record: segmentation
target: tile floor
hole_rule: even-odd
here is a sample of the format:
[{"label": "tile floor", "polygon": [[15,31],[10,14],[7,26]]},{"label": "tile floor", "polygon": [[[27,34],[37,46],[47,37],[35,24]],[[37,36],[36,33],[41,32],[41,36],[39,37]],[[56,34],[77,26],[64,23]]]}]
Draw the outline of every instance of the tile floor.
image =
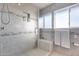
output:
[{"label": "tile floor", "polygon": [[53,51],[50,53],[48,52],[50,51],[41,50],[43,49],[35,48],[34,49],[27,51],[29,52],[25,52],[20,56],[79,56],[79,47],[76,47],[69,49],[61,47],[54,47]]}]

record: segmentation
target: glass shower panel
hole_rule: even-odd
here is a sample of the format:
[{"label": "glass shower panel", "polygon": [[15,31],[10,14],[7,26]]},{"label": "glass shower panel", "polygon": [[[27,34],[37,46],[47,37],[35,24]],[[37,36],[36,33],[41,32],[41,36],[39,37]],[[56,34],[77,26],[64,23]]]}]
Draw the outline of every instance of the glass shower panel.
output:
[{"label": "glass shower panel", "polygon": [[55,31],[55,44],[60,46],[60,40],[61,42],[60,37],[60,31]]},{"label": "glass shower panel", "polygon": [[43,26],[44,20],[43,22],[43,17],[40,17],[38,21],[38,26],[39,28],[43,28],[44,24]]},{"label": "glass shower panel", "polygon": [[66,48],[70,48],[70,44],[69,35],[69,9],[61,9],[63,10],[59,10],[55,12],[54,18],[54,22],[55,36],[55,44],[58,45],[59,45]]}]

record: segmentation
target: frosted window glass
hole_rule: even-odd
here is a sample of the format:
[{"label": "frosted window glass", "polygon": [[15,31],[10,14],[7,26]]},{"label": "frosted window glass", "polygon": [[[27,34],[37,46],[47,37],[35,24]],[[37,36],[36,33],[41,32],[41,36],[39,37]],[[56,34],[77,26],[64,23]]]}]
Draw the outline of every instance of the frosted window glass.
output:
[{"label": "frosted window glass", "polygon": [[79,27],[79,6],[74,6],[76,7],[71,8],[70,15],[70,27]]},{"label": "frosted window glass", "polygon": [[54,28],[69,28],[69,10],[65,10],[67,9],[60,11],[59,11],[55,13],[55,17],[54,22],[55,20],[54,24]]},{"label": "frosted window glass", "polygon": [[46,15],[45,16],[45,20],[44,18],[45,22],[45,28],[52,28],[52,14],[48,14]]},{"label": "frosted window glass", "polygon": [[40,17],[38,21],[38,24],[39,28],[43,28],[43,17]]}]

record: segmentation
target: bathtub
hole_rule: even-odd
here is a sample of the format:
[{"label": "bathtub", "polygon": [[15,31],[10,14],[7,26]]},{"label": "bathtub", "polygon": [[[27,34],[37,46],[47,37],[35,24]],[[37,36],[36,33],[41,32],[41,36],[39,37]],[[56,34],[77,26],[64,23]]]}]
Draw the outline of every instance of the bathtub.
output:
[{"label": "bathtub", "polygon": [[43,40],[45,39],[39,39],[38,42],[38,48],[48,51],[51,51],[53,48],[53,41]]}]

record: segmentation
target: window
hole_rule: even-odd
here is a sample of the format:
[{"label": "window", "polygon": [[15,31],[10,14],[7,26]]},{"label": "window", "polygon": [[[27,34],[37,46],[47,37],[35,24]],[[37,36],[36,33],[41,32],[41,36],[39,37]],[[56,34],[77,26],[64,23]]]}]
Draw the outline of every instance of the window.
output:
[{"label": "window", "polygon": [[69,9],[64,9],[66,10],[60,10],[62,11],[55,12],[54,19],[55,17],[54,22],[54,28],[69,28]]},{"label": "window", "polygon": [[38,22],[39,24],[39,28],[52,28],[52,13],[48,13],[50,14],[47,14],[39,18]]},{"label": "window", "polygon": [[50,13],[46,15],[45,16],[45,20],[44,18],[45,24],[45,28],[52,28],[52,14]]},{"label": "window", "polygon": [[78,6],[72,7],[70,10],[70,27],[72,28],[79,27],[79,4]]},{"label": "window", "polygon": [[44,21],[43,23],[43,17],[40,17],[38,21],[38,24],[39,28],[43,28],[43,27],[44,23],[43,25]]}]

